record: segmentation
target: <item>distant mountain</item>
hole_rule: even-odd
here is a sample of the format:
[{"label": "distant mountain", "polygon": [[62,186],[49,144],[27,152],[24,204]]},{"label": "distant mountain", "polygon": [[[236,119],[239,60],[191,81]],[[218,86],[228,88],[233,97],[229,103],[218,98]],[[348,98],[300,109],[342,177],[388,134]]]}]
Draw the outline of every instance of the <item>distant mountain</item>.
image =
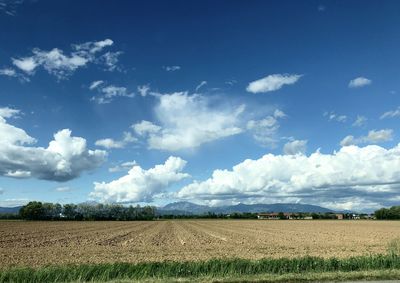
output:
[{"label": "distant mountain", "polygon": [[204,205],[200,205],[189,202],[181,201],[183,202],[176,202],[168,204],[165,206],[159,209],[158,210],[160,214],[168,214],[181,215],[202,214],[209,212],[211,208],[208,206]]},{"label": "distant mountain", "polygon": [[19,211],[22,206],[18,206],[16,207],[0,207],[0,214],[14,214],[19,213]]},{"label": "distant mountain", "polygon": [[271,204],[239,204],[231,206],[211,207],[204,205],[200,205],[189,202],[182,201],[184,202],[177,202],[171,203],[163,207],[158,209],[158,213],[161,214],[187,215],[196,214],[204,214],[209,212],[214,213],[218,213],[227,214],[236,212],[239,213],[248,213],[271,212],[297,212],[320,213],[333,212],[332,210],[322,207],[314,205],[304,204],[283,203]]}]

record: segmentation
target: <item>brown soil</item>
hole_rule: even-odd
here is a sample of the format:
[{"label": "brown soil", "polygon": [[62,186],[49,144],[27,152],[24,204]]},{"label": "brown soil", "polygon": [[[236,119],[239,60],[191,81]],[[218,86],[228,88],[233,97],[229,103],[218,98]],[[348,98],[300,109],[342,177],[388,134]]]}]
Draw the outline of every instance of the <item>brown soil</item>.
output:
[{"label": "brown soil", "polygon": [[400,222],[378,221],[281,221],[243,220],[183,220],[177,221],[128,222],[42,222],[0,221],[0,266],[4,268],[12,266],[41,266],[51,264],[79,263],[126,262],[160,261],[167,260],[204,260],[212,258],[231,258],[235,257],[253,259],[269,257],[296,257],[308,255],[327,257],[344,257],[369,254],[385,253],[389,241],[400,236]]}]

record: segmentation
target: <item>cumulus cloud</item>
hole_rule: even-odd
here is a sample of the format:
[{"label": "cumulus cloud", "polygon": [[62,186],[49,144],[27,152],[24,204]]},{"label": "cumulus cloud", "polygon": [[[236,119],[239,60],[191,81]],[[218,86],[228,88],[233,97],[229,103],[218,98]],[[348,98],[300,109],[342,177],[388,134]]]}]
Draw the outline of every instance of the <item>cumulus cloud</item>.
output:
[{"label": "cumulus cloud", "polygon": [[366,86],[371,84],[372,82],[371,80],[364,77],[357,77],[349,82],[348,86],[350,87],[348,88],[358,88]]},{"label": "cumulus cloud", "polygon": [[367,118],[364,116],[362,116],[358,115],[356,119],[352,125],[352,126],[357,127],[361,127],[365,125],[367,121]]},{"label": "cumulus cloud", "polygon": [[130,143],[136,142],[138,141],[137,138],[133,137],[131,133],[127,132],[124,132],[123,134],[123,138],[120,140],[116,140],[109,138],[101,139],[96,141],[94,145],[99,146],[108,149],[113,149],[111,148],[118,149],[123,148]]},{"label": "cumulus cloud", "polygon": [[186,161],[178,157],[170,156],[165,163],[157,165],[150,169],[146,170],[135,164],[129,171],[128,174],[118,179],[108,183],[102,182],[101,183],[97,182],[94,183],[94,190],[90,195],[93,199],[100,200],[104,202],[119,202],[124,203],[147,202],[152,202],[156,195],[164,192],[171,185],[190,176],[182,171],[186,165]]},{"label": "cumulus cloud", "polygon": [[380,143],[392,140],[393,138],[393,130],[391,129],[383,129],[381,130],[373,130],[369,131],[367,136],[363,136],[356,138],[354,136],[350,135],[346,136],[340,143],[341,146],[345,146],[359,144],[373,144]]},{"label": "cumulus cloud", "polygon": [[179,66],[176,65],[172,66],[163,66],[163,69],[169,72],[172,72],[180,70],[182,68]]},{"label": "cumulus cloud", "polygon": [[27,178],[31,177],[39,179],[59,181],[67,181],[78,177],[82,172],[94,169],[99,166],[104,162],[106,155],[106,151],[87,149],[85,138],[71,136],[71,131],[68,129],[61,130],[54,134],[54,140],[51,140],[47,148],[30,146],[36,143],[36,139],[28,135],[24,130],[11,125],[6,120],[6,118],[12,116],[8,110],[0,110],[3,114],[0,118],[0,175],[15,178]]},{"label": "cumulus cloud", "polygon": [[400,117],[400,107],[398,107],[398,108],[394,110],[388,111],[384,113],[380,116],[380,119],[391,118]]},{"label": "cumulus cloud", "polygon": [[42,50],[38,48],[33,48],[31,56],[12,58],[12,62],[14,66],[27,75],[33,75],[40,66],[50,74],[55,76],[59,79],[65,79],[70,76],[73,72],[79,68],[85,67],[89,63],[97,63],[105,65],[108,70],[114,70],[118,61],[119,52],[112,53],[108,52],[102,55],[98,58],[97,54],[107,47],[112,45],[113,41],[110,39],[106,39],[106,40],[94,42],[88,42],[81,44],[76,44],[72,45],[72,50],[70,54],[65,54],[65,52],[58,48],[54,48],[48,51]]},{"label": "cumulus cloud", "polygon": [[336,114],[336,113],[332,111],[333,112],[324,112],[324,117],[327,117],[329,121],[334,121],[338,122],[343,123],[347,121],[347,117],[346,115],[342,115]]},{"label": "cumulus cloud", "polygon": [[107,104],[111,102],[117,97],[126,97],[131,98],[135,96],[136,95],[132,92],[128,91],[129,90],[125,87],[118,86],[112,85],[107,85],[102,81],[95,81],[90,85],[89,89],[91,90],[95,90],[100,94],[92,97],[91,100],[94,101],[99,104]]},{"label": "cumulus cloud", "polygon": [[254,139],[262,145],[266,146],[275,147],[277,142],[277,132],[280,126],[278,120],[282,118],[286,117],[286,115],[282,110],[276,109],[273,114],[265,117],[265,118],[258,120],[249,120],[246,126],[247,130],[252,133]]},{"label": "cumulus cloud", "polygon": [[230,170],[215,170],[210,178],[201,182],[196,181],[184,187],[176,193],[176,197],[183,199],[194,199],[206,201],[215,200],[255,202],[296,202],[324,204],[329,207],[347,204],[346,209],[355,209],[362,208],[362,202],[359,208],[354,200],[355,196],[366,202],[376,202],[379,206],[388,201],[388,196],[398,193],[400,186],[400,144],[390,149],[386,149],[375,145],[362,147],[354,146],[343,147],[338,151],[331,154],[323,154],[318,151],[308,156],[302,154],[292,155],[281,155],[267,154],[256,160],[248,159],[236,165]]},{"label": "cumulus cloud", "polygon": [[284,154],[288,155],[305,154],[307,147],[307,140],[296,140],[288,142],[284,145],[283,150]]},{"label": "cumulus cloud", "polygon": [[239,117],[244,110],[244,105],[233,108],[219,107],[215,105],[211,106],[208,98],[201,95],[190,95],[186,92],[175,92],[177,93],[158,95],[159,102],[154,111],[156,116],[160,123],[159,125],[148,121],[144,121],[131,125],[136,133],[146,139],[150,149],[157,149],[173,151],[198,147],[202,144],[226,137],[241,133],[244,130],[239,126],[240,121]]},{"label": "cumulus cloud", "polygon": [[303,75],[291,74],[273,74],[265,77],[261,79],[250,82],[246,89],[248,92],[255,93],[262,93],[274,91],[278,90],[284,86],[285,85],[290,85],[296,83],[302,76]]}]

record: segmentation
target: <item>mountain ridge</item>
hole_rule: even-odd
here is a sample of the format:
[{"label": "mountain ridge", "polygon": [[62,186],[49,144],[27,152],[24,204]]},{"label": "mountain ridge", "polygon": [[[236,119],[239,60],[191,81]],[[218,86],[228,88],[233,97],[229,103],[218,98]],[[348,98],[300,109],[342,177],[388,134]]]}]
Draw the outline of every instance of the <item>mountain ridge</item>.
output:
[{"label": "mountain ridge", "polygon": [[193,214],[218,213],[224,214],[235,213],[249,213],[272,212],[287,212],[291,213],[300,212],[317,213],[336,212],[330,209],[315,205],[296,203],[285,203],[263,204],[246,204],[240,203],[236,205],[226,206],[212,207],[205,205],[201,205],[185,201],[171,203],[157,209],[160,214],[186,214],[188,215]]}]

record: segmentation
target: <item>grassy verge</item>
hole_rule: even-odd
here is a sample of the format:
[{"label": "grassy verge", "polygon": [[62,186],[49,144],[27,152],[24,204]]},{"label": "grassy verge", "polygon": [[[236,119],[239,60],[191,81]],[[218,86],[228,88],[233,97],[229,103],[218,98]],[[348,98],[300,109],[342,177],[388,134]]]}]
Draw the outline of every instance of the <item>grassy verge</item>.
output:
[{"label": "grassy verge", "polygon": [[[185,280],[194,281],[193,279],[212,281],[232,281],[236,278],[252,281],[260,279],[268,282],[268,278],[272,278],[276,281],[290,281],[313,280],[313,276],[319,280],[334,280],[345,274],[358,274],[359,278],[364,278],[366,273],[375,271],[375,278],[388,279],[399,278],[400,262],[400,255],[382,255],[353,257],[344,259],[308,257],[289,259],[265,259],[256,261],[240,259],[221,259],[199,262],[167,262],[134,264],[124,263],[98,264],[51,266],[36,269],[30,268],[13,268],[0,271],[0,282],[85,282],[89,281],[104,282],[119,280],[154,281],[160,280],[164,281]],[[307,277],[301,279],[306,273]],[[326,279],[320,277],[324,275]]]}]

